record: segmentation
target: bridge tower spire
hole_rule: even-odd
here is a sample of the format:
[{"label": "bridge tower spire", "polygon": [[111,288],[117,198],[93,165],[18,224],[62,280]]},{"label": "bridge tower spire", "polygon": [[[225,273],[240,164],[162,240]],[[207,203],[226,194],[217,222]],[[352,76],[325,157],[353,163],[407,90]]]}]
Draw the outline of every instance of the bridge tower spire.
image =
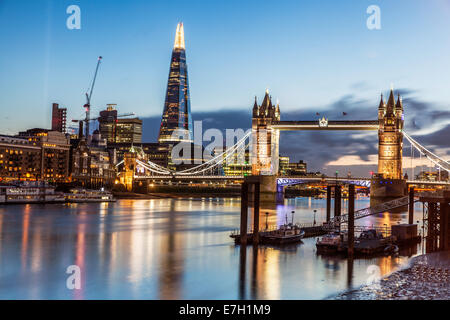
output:
[{"label": "bridge tower spire", "polygon": [[383,118],[386,112],[386,105],[383,99],[383,95],[381,92],[381,97],[378,109],[378,118],[379,120]]}]

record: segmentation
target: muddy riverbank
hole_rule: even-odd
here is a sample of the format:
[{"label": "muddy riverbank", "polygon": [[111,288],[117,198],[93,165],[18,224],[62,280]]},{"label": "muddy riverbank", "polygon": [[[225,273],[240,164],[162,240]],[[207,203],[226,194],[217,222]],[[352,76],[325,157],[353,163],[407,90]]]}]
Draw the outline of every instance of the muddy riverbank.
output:
[{"label": "muddy riverbank", "polygon": [[356,290],[345,292],[331,298],[340,300],[344,299],[359,300],[448,300],[450,297],[450,252],[437,252],[416,257],[411,260],[406,267],[387,276],[380,279],[369,285],[364,286]]}]

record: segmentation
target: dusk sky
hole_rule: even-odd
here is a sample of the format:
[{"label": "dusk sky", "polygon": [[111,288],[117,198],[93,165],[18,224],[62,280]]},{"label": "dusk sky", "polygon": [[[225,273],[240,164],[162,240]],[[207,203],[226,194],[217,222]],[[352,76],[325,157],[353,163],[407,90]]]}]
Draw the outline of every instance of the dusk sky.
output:
[{"label": "dusk sky", "polygon": [[[184,24],[193,119],[225,117],[231,121],[221,124],[219,128],[236,128],[236,116],[240,114],[239,125],[250,127],[250,112],[255,95],[262,99],[265,89],[269,89],[274,99],[279,99],[283,120],[316,119],[316,111],[332,119],[340,120],[344,111],[349,119],[375,119],[381,91],[387,94],[391,85],[405,96],[405,130],[438,154],[448,158],[450,151],[448,140],[450,117],[450,0],[422,0],[272,1],[166,1],[132,0],[128,1],[0,0],[0,35],[3,44],[0,56],[0,126],[2,134],[14,134],[29,127],[50,127],[51,102],[56,102],[68,109],[68,119],[81,119],[83,115],[84,94],[90,85],[98,55],[104,56],[92,101],[94,115],[109,103],[118,103],[119,113],[134,112],[149,124],[144,129],[144,141],[154,141],[163,107],[171,52],[177,23],[182,20]],[[363,173],[376,162],[376,133],[341,133],[337,134],[290,133],[281,135],[281,152],[297,160],[303,159],[311,164],[309,168],[326,171],[334,170],[334,164],[359,165],[354,171]],[[81,30],[68,30],[66,8],[74,4],[81,8]],[[366,25],[369,5],[378,5],[381,10],[381,30],[369,30]],[[409,154],[405,148],[405,168]]]}]

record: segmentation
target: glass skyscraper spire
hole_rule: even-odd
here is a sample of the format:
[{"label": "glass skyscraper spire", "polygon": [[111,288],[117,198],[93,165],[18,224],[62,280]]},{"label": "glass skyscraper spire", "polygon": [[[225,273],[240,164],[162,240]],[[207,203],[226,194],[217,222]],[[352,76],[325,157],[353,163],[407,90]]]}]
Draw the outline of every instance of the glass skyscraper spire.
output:
[{"label": "glass skyscraper spire", "polygon": [[184,31],[183,24],[179,23],[177,26],[174,47],[172,53],[164,109],[158,139],[159,143],[172,142],[178,142],[182,141],[189,142],[193,142],[192,122],[190,106],[190,101],[188,77],[185,50]]}]

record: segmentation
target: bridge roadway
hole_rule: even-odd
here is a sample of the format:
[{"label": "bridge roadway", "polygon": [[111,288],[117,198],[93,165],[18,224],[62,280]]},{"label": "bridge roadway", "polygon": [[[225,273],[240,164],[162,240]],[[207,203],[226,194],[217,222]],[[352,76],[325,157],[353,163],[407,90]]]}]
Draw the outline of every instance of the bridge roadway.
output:
[{"label": "bridge roadway", "polygon": [[[286,186],[307,183],[335,183],[337,182],[345,184],[353,184],[365,187],[370,187],[371,180],[367,178],[355,177],[331,177],[285,176],[279,176],[276,183],[280,186]],[[147,180],[155,182],[160,181],[176,181],[183,182],[188,181],[191,183],[200,181],[205,182],[231,182],[240,183],[244,180],[244,176],[241,175],[237,176],[217,176],[211,175],[207,176],[191,175],[167,175],[141,176],[137,175],[133,178],[137,180]],[[423,181],[407,180],[407,185],[415,185],[450,186],[450,182],[440,181]]]},{"label": "bridge roadway", "polygon": [[273,122],[271,126],[273,129],[277,129],[282,131],[287,130],[291,131],[294,130],[359,130],[379,130],[379,124],[378,120],[362,120],[342,121],[326,120],[325,123],[321,124],[320,121],[281,121]]}]

